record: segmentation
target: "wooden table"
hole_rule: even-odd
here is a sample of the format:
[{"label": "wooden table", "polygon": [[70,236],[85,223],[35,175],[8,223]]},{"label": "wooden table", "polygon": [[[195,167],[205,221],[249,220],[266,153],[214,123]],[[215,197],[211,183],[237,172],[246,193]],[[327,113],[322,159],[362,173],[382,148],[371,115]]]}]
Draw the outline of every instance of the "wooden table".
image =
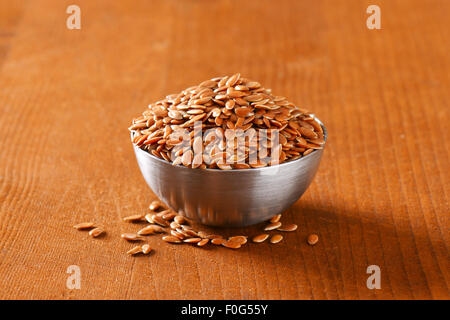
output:
[{"label": "wooden table", "polygon": [[[449,1],[352,1],[249,0],[71,1],[2,1],[0,8],[0,298],[57,299],[449,299],[449,129]],[[280,245],[250,244],[237,251],[216,247],[203,250],[192,246],[172,246],[153,236],[148,241],[156,250],[151,256],[129,257],[125,253],[132,245],[120,239],[121,232],[138,230],[140,226],[123,223],[121,217],[146,211],[150,201],[155,199],[141,176],[131,146],[127,129],[131,119],[142,112],[150,102],[209,78],[237,72],[261,82],[276,93],[314,111],[329,129],[329,139],[319,172],[306,194],[284,216],[284,221],[299,224],[298,232],[288,234]],[[104,225],[107,235],[95,240],[71,226],[88,219]],[[75,2],[81,9],[81,30],[66,29],[67,6]],[[368,30],[366,8],[372,3],[381,7],[381,30]],[[368,265],[379,265],[381,272],[381,289],[369,290],[366,285]],[[81,267],[81,289],[69,290],[66,286],[69,265]],[[226,234],[256,234],[261,225],[238,230],[214,230]],[[320,241],[314,248],[306,244],[307,235],[314,232],[320,235]]]}]

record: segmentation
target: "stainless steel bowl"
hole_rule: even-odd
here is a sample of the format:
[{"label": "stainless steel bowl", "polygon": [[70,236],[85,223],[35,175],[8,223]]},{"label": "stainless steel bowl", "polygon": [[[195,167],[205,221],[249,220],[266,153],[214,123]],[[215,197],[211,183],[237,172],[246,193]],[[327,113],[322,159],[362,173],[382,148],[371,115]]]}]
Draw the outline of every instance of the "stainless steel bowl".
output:
[{"label": "stainless steel bowl", "polygon": [[[225,227],[240,227],[259,223],[269,219],[273,216],[283,212],[296,202],[307,189],[316,173],[323,153],[323,149],[315,151],[300,159],[274,166],[239,170],[199,169],[194,169],[181,166],[174,166],[168,162],[158,158],[139,148],[134,146],[135,154],[141,171],[147,183],[156,195],[172,209],[189,218],[206,225]],[[324,137],[326,141],[327,135],[325,127],[321,124],[324,131]]]}]

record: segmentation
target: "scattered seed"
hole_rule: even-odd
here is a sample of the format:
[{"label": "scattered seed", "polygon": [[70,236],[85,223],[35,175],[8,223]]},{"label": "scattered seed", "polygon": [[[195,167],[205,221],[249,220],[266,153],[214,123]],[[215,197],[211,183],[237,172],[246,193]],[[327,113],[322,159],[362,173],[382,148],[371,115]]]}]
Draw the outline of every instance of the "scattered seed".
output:
[{"label": "scattered seed", "polygon": [[144,216],[143,214],[137,214],[129,216],[123,218],[123,221],[128,222],[133,222],[141,220],[145,217]]},{"label": "scattered seed", "polygon": [[90,229],[94,227],[94,223],[92,222],[82,222],[84,223],[80,223],[73,226],[75,229],[79,230],[83,230]]},{"label": "scattered seed", "polygon": [[247,237],[245,236],[233,236],[228,239],[228,241],[233,241],[238,243],[242,245],[247,243]]},{"label": "scattered seed", "polygon": [[89,230],[89,235],[95,238],[96,237],[100,236],[103,232],[104,234],[104,230],[98,227],[95,228],[90,231]]},{"label": "scattered seed", "polygon": [[197,243],[203,240],[201,239],[203,238],[186,238],[188,239],[184,239],[183,242],[190,243]]},{"label": "scattered seed", "polygon": [[124,233],[121,235],[121,239],[122,238],[129,241],[140,241],[144,239],[144,238],[139,236],[139,235],[132,233]]},{"label": "scattered seed", "polygon": [[227,242],[223,243],[223,246],[229,248],[233,249],[237,249],[241,247],[241,244],[239,242],[231,241],[225,241]]},{"label": "scattered seed", "polygon": [[220,238],[213,238],[211,241],[212,244],[217,245],[224,245],[227,241],[226,239]]},{"label": "scattered seed", "polygon": [[284,226],[278,228],[277,230],[280,231],[284,231],[288,232],[295,231],[297,229],[297,225],[295,224],[290,224],[286,225],[282,225]]},{"label": "scattered seed", "polygon": [[143,245],[142,246],[142,253],[145,254],[149,254],[152,250],[153,249],[149,246],[151,245],[145,244]]},{"label": "scattered seed", "polygon": [[207,238],[208,235],[206,235],[208,234],[202,231],[201,231],[197,232],[197,233],[200,238]]},{"label": "scattered seed", "polygon": [[280,227],[282,224],[281,222],[277,222],[275,223],[271,223],[267,225],[264,229],[266,231],[274,230]]},{"label": "scattered seed", "polygon": [[275,223],[279,222],[282,216],[281,214],[278,214],[276,215],[270,219],[270,223]]},{"label": "scattered seed", "polygon": [[254,237],[253,237],[252,241],[256,243],[261,243],[265,241],[269,236],[268,234],[262,234],[258,235]]},{"label": "scattered seed", "polygon": [[156,226],[155,225],[152,225],[145,227],[137,232],[138,235],[148,235],[153,234],[157,232],[155,229]]},{"label": "scattered seed", "polygon": [[273,235],[270,240],[271,243],[273,244],[280,243],[278,242],[282,241],[283,237],[282,235],[276,234],[277,235]]},{"label": "scattered seed", "polygon": [[182,241],[178,238],[174,236],[165,236],[161,239],[164,241],[171,243],[182,243]]},{"label": "scattered seed", "polygon": [[205,237],[208,239],[220,239],[224,238],[220,235],[212,234],[208,235]]},{"label": "scattered seed", "polygon": [[319,238],[317,234],[310,234],[307,239],[308,244],[312,246],[316,244],[319,240]]},{"label": "scattered seed", "polygon": [[133,255],[143,252],[143,248],[140,246],[136,246],[134,247],[128,251],[127,250],[127,254],[132,255]]},{"label": "scattered seed", "polygon": [[198,244],[196,245],[201,247],[205,245],[209,242],[209,239],[203,239],[197,243]]}]

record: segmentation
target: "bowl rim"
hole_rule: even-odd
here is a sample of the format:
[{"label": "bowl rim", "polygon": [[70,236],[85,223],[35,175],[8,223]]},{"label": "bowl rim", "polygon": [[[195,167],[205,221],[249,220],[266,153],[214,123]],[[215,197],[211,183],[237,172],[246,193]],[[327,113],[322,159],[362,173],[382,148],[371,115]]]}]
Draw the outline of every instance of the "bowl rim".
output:
[{"label": "bowl rim", "polygon": [[[230,170],[214,169],[207,168],[205,169],[200,169],[203,173],[205,171],[216,172],[228,173],[237,172],[252,172],[257,171],[268,170],[288,165],[292,165],[303,160],[308,159],[316,153],[316,151],[323,150],[326,144],[327,138],[327,130],[323,123],[313,114],[311,114],[318,123],[319,123],[323,130],[324,136],[324,141],[323,148],[315,151],[307,155],[295,160],[282,163],[275,166],[268,166],[260,168],[235,169]],[[161,159],[142,149],[136,146],[132,143],[133,148],[155,160],[159,161],[174,168],[180,168],[190,170],[194,170],[200,168],[195,168],[195,169],[183,166],[184,165],[173,165],[165,159]]]}]

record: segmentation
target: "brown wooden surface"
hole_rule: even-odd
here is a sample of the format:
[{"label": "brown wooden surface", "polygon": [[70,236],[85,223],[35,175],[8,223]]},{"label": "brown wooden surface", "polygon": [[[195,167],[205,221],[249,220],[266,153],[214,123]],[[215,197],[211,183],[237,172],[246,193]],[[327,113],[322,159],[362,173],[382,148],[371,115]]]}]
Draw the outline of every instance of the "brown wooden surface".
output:
[{"label": "brown wooden surface", "polygon": [[[197,1],[14,1],[0,0],[0,298],[201,299],[449,299],[449,113],[449,1],[352,1],[249,0]],[[280,245],[249,245],[237,252],[218,247],[204,250],[188,246],[170,246],[154,236],[148,240],[157,251],[149,257],[129,258],[125,253],[132,245],[119,239],[121,232],[140,228],[120,221],[123,216],[144,211],[155,196],[149,191],[137,167],[127,129],[131,119],[142,112],[148,103],[211,77],[239,72],[316,113],[329,129],[329,139],[319,172],[306,194],[284,216],[284,220],[299,224],[299,231],[288,234]],[[108,236],[96,240],[71,228],[73,224],[88,220],[104,224]],[[82,10],[82,30],[66,29],[66,6],[76,2]],[[378,4],[382,12],[382,30],[366,29],[367,5]],[[381,291],[366,288],[366,267],[373,264],[381,266]],[[67,266],[79,265],[82,273],[81,291],[66,289]],[[304,242],[311,231],[320,234],[320,243],[313,248]],[[256,234],[260,225],[242,230],[215,230],[224,234],[239,233]]]}]

